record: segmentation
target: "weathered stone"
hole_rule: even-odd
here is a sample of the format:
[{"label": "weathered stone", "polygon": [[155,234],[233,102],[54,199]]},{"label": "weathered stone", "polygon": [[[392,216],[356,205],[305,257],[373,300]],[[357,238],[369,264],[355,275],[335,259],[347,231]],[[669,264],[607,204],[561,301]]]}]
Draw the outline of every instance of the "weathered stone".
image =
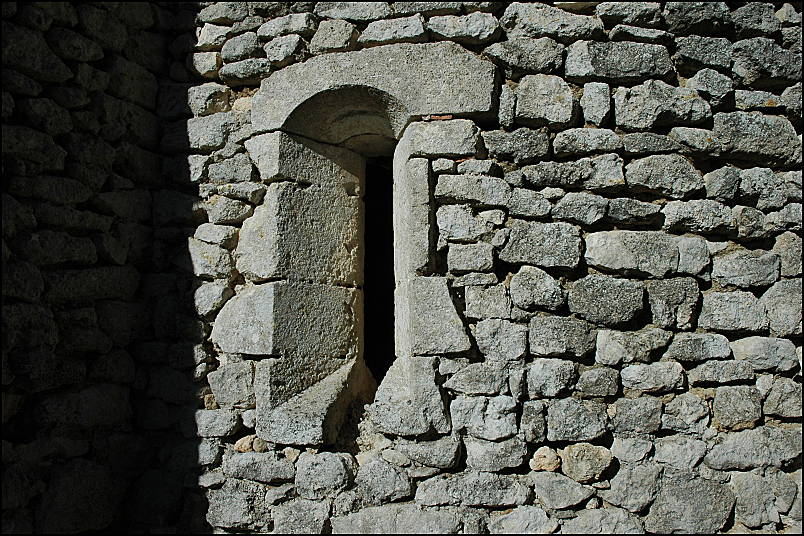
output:
[{"label": "weathered stone", "polygon": [[562,531],[567,533],[580,534],[643,534],[644,530],[640,519],[625,510],[613,507],[579,511],[577,517],[566,520],[562,526]]},{"label": "weathered stone", "polygon": [[607,220],[620,224],[630,225],[639,224],[649,224],[657,219],[661,208],[657,205],[628,198],[609,199],[606,217]]},{"label": "weathered stone", "polygon": [[723,201],[733,201],[737,194],[740,182],[740,170],[730,166],[726,166],[718,169],[704,175],[704,180],[707,197],[717,199]]},{"label": "weathered stone", "polygon": [[562,306],[565,300],[565,294],[558,282],[543,270],[530,266],[522,266],[516,274],[510,280],[510,291],[512,302],[518,307],[526,310],[541,309],[554,310]]},{"label": "weathered stone", "polygon": [[701,95],[708,99],[711,105],[716,108],[722,105],[732,93],[734,84],[730,78],[712,69],[706,68],[700,70],[692,77],[687,80],[686,87],[695,90]]},{"label": "weathered stone", "polygon": [[617,370],[607,367],[597,367],[583,371],[580,375],[576,385],[576,391],[583,397],[604,397],[616,395],[619,391],[619,374]]},{"label": "weathered stone", "polygon": [[292,13],[287,15],[269,20],[262,24],[257,31],[257,35],[262,38],[266,38],[270,39],[284,35],[295,33],[304,37],[308,37],[312,36],[316,29],[316,19],[309,13]]},{"label": "weathered stone", "polygon": [[257,53],[260,49],[260,44],[256,33],[252,32],[247,32],[231,38],[227,40],[221,49],[221,58],[227,63],[243,60],[257,55]]},{"label": "weathered stone", "polygon": [[571,311],[594,323],[610,326],[614,326],[629,322],[641,311],[644,292],[644,285],[640,282],[612,278],[600,275],[590,275],[576,282],[570,290],[568,296],[568,304]]},{"label": "weathered stone", "polygon": [[579,482],[587,482],[599,479],[602,473],[607,469],[611,462],[612,458],[611,452],[605,447],[596,446],[586,443],[578,443],[567,446],[559,452],[562,462],[562,470],[567,476]]},{"label": "weathered stone", "polygon": [[764,414],[787,418],[801,417],[802,411],[801,407],[802,385],[788,378],[780,377],[774,380],[770,390],[763,404],[762,408]]},{"label": "weathered stone", "polygon": [[216,245],[203,242],[194,238],[188,238],[188,250],[194,273],[199,277],[228,279],[234,271],[234,266],[230,255],[228,251]]},{"label": "weathered stone", "polygon": [[547,515],[543,509],[535,506],[518,506],[509,513],[495,516],[489,519],[488,528],[490,534],[511,534],[515,533],[526,534],[548,534],[554,532],[558,527],[558,523]]},{"label": "weathered stone", "polygon": [[640,155],[659,153],[666,153],[680,151],[681,148],[679,144],[667,136],[648,132],[641,132],[637,133],[631,133],[625,134],[622,138],[625,152],[629,154]]},{"label": "weathered stone", "polygon": [[525,74],[546,73],[551,73],[563,66],[563,55],[564,47],[552,39],[545,37],[536,39],[525,37],[514,37],[504,41],[493,44],[486,48],[483,52],[490,57],[497,60],[506,66],[506,73],[512,78],[516,79]]},{"label": "weathered stone", "polygon": [[452,533],[457,532],[462,525],[462,519],[459,511],[447,508],[437,509],[425,509],[418,505],[405,503],[406,504],[389,504],[381,506],[371,506],[354,513],[339,517],[333,517],[331,521],[333,534],[367,534],[382,533],[387,534],[421,532],[436,534]]},{"label": "weathered stone", "polygon": [[665,406],[664,413],[661,417],[661,424],[663,429],[673,430],[679,432],[701,436],[706,429],[709,423],[709,410],[707,404],[697,396],[691,393],[684,393],[677,396],[667,404]]},{"label": "weathered stone", "polygon": [[725,336],[717,334],[689,333],[680,333],[675,335],[671,344],[664,356],[667,359],[673,359],[677,361],[687,362],[703,361],[713,359],[727,359],[731,354],[728,340]]},{"label": "weathered stone", "polygon": [[330,505],[324,501],[313,501],[297,498],[273,507],[271,511],[274,523],[274,532],[286,534],[315,534],[323,532],[328,521]]},{"label": "weathered stone", "polygon": [[717,388],[713,406],[713,423],[721,429],[739,430],[752,427],[762,416],[762,402],[760,392],[753,386],[722,386]]},{"label": "weathered stone", "polygon": [[568,84],[558,76],[542,74],[524,76],[516,90],[516,121],[521,124],[534,127],[546,126],[555,129],[564,128],[572,125],[577,115],[577,100]]},{"label": "weathered stone", "polygon": [[641,365],[632,365],[624,368],[621,373],[623,388],[631,390],[654,393],[665,392],[676,390],[683,386],[683,370],[680,364],[673,362],[664,362],[660,363]]},{"label": "weathered stone", "polygon": [[756,199],[756,207],[761,210],[766,211],[769,209],[779,209],[789,202],[789,192],[782,175],[774,174],[772,170],[767,168],[751,168],[740,171],[740,186],[739,188],[740,196],[752,200]]},{"label": "weathered stone", "polygon": [[443,205],[436,210],[436,220],[439,231],[439,238],[452,241],[476,241],[485,234],[491,231],[493,227],[474,214],[471,208],[465,205]]},{"label": "weathered stone", "polygon": [[619,83],[635,83],[651,77],[664,78],[674,69],[666,48],[661,45],[626,42],[608,42],[578,41],[568,47],[565,68],[566,75],[570,80],[582,82],[597,81]]},{"label": "weathered stone", "polygon": [[686,37],[676,38],[676,52],[673,58],[683,72],[695,72],[702,68],[711,67],[718,69],[728,69],[731,65],[732,43],[724,38],[704,37],[697,35]]},{"label": "weathered stone", "polygon": [[618,2],[600,2],[595,7],[595,13],[606,25],[611,26],[618,24],[628,24],[638,26],[651,27],[655,27],[659,25],[660,17],[660,7],[658,3],[652,2],[634,2],[626,4]]},{"label": "weathered stone", "polygon": [[441,174],[438,178],[434,196],[462,202],[477,203],[484,206],[507,206],[511,193],[511,189],[507,182],[500,178],[477,174],[461,175]]},{"label": "weathered stone", "polygon": [[695,34],[702,35],[716,35],[724,30],[730,24],[730,10],[725,2],[669,2],[664,6],[663,15],[669,30],[673,33],[681,35]]},{"label": "weathered stone", "polygon": [[475,470],[490,472],[497,472],[521,466],[525,461],[527,453],[526,445],[521,438],[515,436],[506,440],[494,442],[468,437],[464,441],[467,468]]},{"label": "weathered stone", "polygon": [[218,77],[219,70],[222,65],[222,59],[219,52],[200,52],[192,55],[189,61],[190,65],[190,70],[204,78],[209,79],[213,79]]},{"label": "weathered stone", "polygon": [[748,470],[760,467],[778,467],[801,454],[802,445],[800,430],[789,430],[773,426],[763,426],[761,427],[722,435],[722,440],[713,445],[704,459],[706,465],[717,470]]},{"label": "weathered stone", "polygon": [[338,52],[352,49],[356,44],[358,37],[358,32],[354,24],[344,20],[324,20],[319,25],[309,44],[310,53],[319,54],[333,52]]},{"label": "weathered stone", "polygon": [[433,506],[438,505],[491,506],[513,506],[525,503],[529,493],[528,487],[515,475],[503,475],[492,473],[469,471],[452,475],[441,475],[424,481],[419,484],[416,493],[416,503]]},{"label": "weathered stone", "polygon": [[758,250],[749,250],[739,249],[726,254],[714,257],[712,268],[712,278],[724,286],[730,286],[742,288],[771,285],[779,279],[780,261],[778,255]]},{"label": "weathered stone", "polygon": [[389,17],[392,13],[391,9],[387,2],[329,2],[315,6],[314,13],[320,17],[358,21],[368,21]]},{"label": "weathered stone", "polygon": [[634,432],[642,434],[656,433],[660,428],[662,417],[662,403],[660,399],[649,396],[642,396],[632,399],[624,398],[615,401],[612,422],[615,432]]},{"label": "weathered stone", "polygon": [[497,395],[507,389],[508,377],[507,367],[503,363],[493,361],[469,364],[463,367],[444,383],[444,388],[464,394],[475,395]]},{"label": "weathered stone", "polygon": [[525,164],[537,161],[546,156],[548,152],[549,142],[548,134],[523,127],[509,132],[500,130],[496,131],[482,132],[482,137],[490,157],[504,160],[509,158],[518,164]]},{"label": "weathered stone", "polygon": [[715,114],[713,132],[721,144],[723,154],[742,159],[760,161],[765,165],[792,163],[796,160],[796,149],[799,143],[796,133],[789,121],[783,117],[764,115],[760,112],[733,112]]},{"label": "weathered stone", "polygon": [[586,242],[585,261],[592,267],[624,273],[628,275],[645,275],[658,278],[664,277],[675,271],[678,265],[678,249],[673,238],[665,233],[648,231],[605,231],[587,235]]},{"label": "weathered stone", "polygon": [[231,435],[239,426],[239,419],[238,414],[231,410],[225,409],[219,409],[217,410],[197,410],[194,415],[194,420],[195,432],[201,437],[225,437]]},{"label": "weathered stone", "polygon": [[755,375],[751,364],[745,361],[713,361],[706,362],[689,371],[688,378],[690,385],[695,385],[715,383],[718,384],[753,380]]},{"label": "weathered stone", "polygon": [[207,223],[199,225],[195,232],[194,238],[212,244],[219,245],[228,249],[232,247],[236,244],[239,230],[235,227],[218,225]]},{"label": "weathered stone", "polygon": [[600,196],[589,194],[582,192],[570,192],[563,196],[559,202],[552,208],[552,214],[555,219],[572,221],[573,222],[587,225],[591,225],[603,219],[606,212],[608,200]]},{"label": "weathered stone", "polygon": [[560,356],[568,355],[570,356],[581,357],[594,350],[596,334],[591,325],[585,321],[569,318],[552,316],[548,317],[535,317],[531,319],[529,326],[530,354],[537,357]]},{"label": "weathered stone", "polygon": [[570,361],[555,359],[548,359],[542,358],[535,361],[531,364],[527,371],[528,393],[531,398],[550,397],[555,397],[570,388],[574,382],[577,376],[575,364]]},{"label": "weathered stone", "polygon": [[755,371],[775,370],[781,372],[790,370],[795,368],[797,363],[795,344],[785,339],[753,336],[737,340],[730,343],[735,359],[748,361]]},{"label": "weathered stone", "polygon": [[607,121],[611,110],[611,96],[608,84],[597,82],[589,82],[583,85],[583,94],[580,100],[580,105],[583,111],[584,119],[589,122],[599,127]]},{"label": "weathered stone", "polygon": [[736,291],[734,292],[711,292],[703,294],[703,301],[698,322],[699,327],[716,331],[732,332],[737,331],[760,331],[768,327],[765,305],[752,294],[744,291]]},{"label": "weathered stone", "polygon": [[475,154],[479,138],[479,129],[472,121],[461,119],[413,123],[409,128],[411,155],[428,156],[470,156]]},{"label": "weathered stone", "polygon": [[731,477],[729,486],[736,497],[735,512],[735,521],[752,528],[760,527],[769,523],[779,523],[779,515],[775,502],[774,492],[769,484],[761,476],[750,473],[734,473]]},{"label": "weathered stone", "polygon": [[475,12],[468,15],[462,16],[447,15],[430,17],[427,23],[427,29],[435,36],[442,39],[447,39],[471,45],[483,44],[492,41],[499,35],[500,31],[497,19],[492,14],[479,12]]},{"label": "weathered stone", "polygon": [[527,327],[500,319],[487,319],[478,322],[474,330],[474,336],[479,349],[488,360],[516,361],[522,358],[525,354],[527,334]]},{"label": "weathered stone", "polygon": [[777,86],[797,82],[801,77],[801,56],[785,49],[776,44],[773,40],[763,37],[750,38],[734,43],[732,58],[734,63],[732,69],[735,77],[747,86],[760,88]]},{"label": "weathered stone", "polygon": [[553,400],[548,408],[547,425],[549,441],[589,441],[601,436],[605,431],[605,424],[606,420],[605,405],[589,401],[580,401],[570,398]]},{"label": "weathered stone", "polygon": [[536,218],[546,216],[550,213],[552,206],[550,202],[542,197],[542,195],[532,190],[523,188],[514,188],[511,193],[511,196],[508,203],[509,213],[513,216],[536,217]]},{"label": "weathered stone", "polygon": [[769,322],[770,330],[772,335],[782,337],[802,334],[802,278],[778,281],[762,295],[760,301],[765,308]]},{"label": "weathered stone", "polygon": [[263,453],[251,452],[233,453],[229,457],[224,456],[223,469],[224,474],[230,477],[251,480],[268,483],[293,480],[295,473],[293,465],[289,460],[278,457],[276,453],[270,452]]},{"label": "weathered stone", "polygon": [[464,313],[467,318],[475,319],[498,318],[510,318],[511,314],[511,302],[506,289],[505,285],[494,285],[489,287],[473,286],[466,286],[465,295],[466,307]]},{"label": "weathered stone", "polygon": [[448,469],[454,467],[458,460],[461,448],[461,443],[456,436],[450,436],[434,441],[411,441],[401,440],[396,444],[395,448],[406,455],[412,460],[423,465],[444,469]]},{"label": "weathered stone", "polygon": [[657,126],[670,125],[677,126],[698,124],[711,117],[711,109],[709,104],[692,89],[688,88],[677,88],[658,80],[651,80],[630,88],[619,88],[615,91],[614,98],[616,124],[625,130],[631,131],[652,129]]},{"label": "weathered stone", "polygon": [[357,494],[368,504],[377,505],[398,500],[412,495],[412,488],[410,480],[405,471],[398,468],[380,458],[374,458],[361,466],[356,477]]},{"label": "weathered stone", "polygon": [[608,365],[617,365],[621,363],[642,362],[650,362],[656,352],[666,347],[671,337],[671,333],[658,329],[650,328],[646,330],[635,332],[623,332],[608,330],[600,330],[597,335],[596,354],[595,359],[597,363]]},{"label": "weathered stone", "polygon": [[549,472],[534,472],[529,475],[529,479],[534,488],[534,493],[536,498],[544,507],[552,509],[565,509],[573,506],[587,499],[594,493],[592,489],[583,486],[571,479],[561,474]]},{"label": "weathered stone", "polygon": [[659,490],[659,478],[662,472],[661,467],[654,463],[642,463],[633,465],[622,465],[616,475],[611,480],[610,489],[600,491],[599,495],[607,502],[621,507],[631,512],[636,513],[641,511],[654,500]]},{"label": "weathered stone", "polygon": [[506,245],[499,253],[499,258],[503,261],[511,263],[524,263],[551,268],[574,268],[580,260],[580,240],[578,227],[565,223],[539,223],[520,220],[511,220],[511,234]]},{"label": "weathered stone", "polygon": [[655,451],[654,460],[659,463],[666,464],[678,469],[682,469],[691,470],[702,460],[707,451],[707,447],[705,442],[679,435],[659,438],[655,442]]},{"label": "weathered stone", "polygon": [[606,129],[579,128],[565,130],[557,134],[554,140],[554,151],[557,156],[562,156],[597,153],[615,152],[622,149],[622,141],[612,130]]},{"label": "weathered stone", "polygon": [[632,161],[626,166],[625,171],[626,180],[630,186],[643,189],[652,193],[663,194],[675,199],[684,199],[704,189],[703,175],[686,159],[679,155],[655,155]]},{"label": "weathered stone", "polygon": [[419,14],[409,17],[387,20],[378,20],[370,23],[359,37],[358,42],[367,46],[398,43],[409,42],[421,42],[427,39],[424,24],[424,18]]},{"label": "weathered stone", "polygon": [[238,407],[253,407],[255,402],[253,385],[254,373],[254,365],[250,362],[235,362],[219,366],[218,369],[207,374],[207,378],[218,405],[223,408]]},{"label": "weathered stone", "polygon": [[517,430],[515,409],[516,405],[513,399],[507,396],[483,397],[474,397],[460,396],[451,403],[450,410],[453,427],[457,430],[465,429],[473,437],[492,441],[496,441],[513,436]]},{"label": "weathered stone", "polygon": [[603,26],[600,20],[594,17],[573,14],[558,8],[542,4],[520,3],[512,3],[506,9],[500,20],[502,26],[510,37],[526,36],[531,37],[551,37],[561,42],[570,42],[580,39],[587,39],[599,37],[603,34]]},{"label": "weathered stone", "polygon": [[[645,522],[646,531],[661,532],[713,533],[718,531],[726,524],[735,501],[734,494],[725,486],[713,481],[694,477],[690,474],[683,473],[673,477],[666,476],[663,480],[662,487],[650,509]],[[700,497],[708,497],[708,501],[702,502]]]},{"label": "weathered stone", "polygon": [[208,494],[209,508],[206,514],[207,522],[216,527],[241,528],[249,527],[265,514],[263,503],[264,488],[257,483],[234,479],[226,479],[221,488],[209,490]]},{"label": "weathered stone", "polygon": [[561,460],[555,450],[546,446],[542,446],[537,449],[534,454],[529,463],[529,467],[534,471],[548,471],[553,472],[558,470],[561,465]]}]

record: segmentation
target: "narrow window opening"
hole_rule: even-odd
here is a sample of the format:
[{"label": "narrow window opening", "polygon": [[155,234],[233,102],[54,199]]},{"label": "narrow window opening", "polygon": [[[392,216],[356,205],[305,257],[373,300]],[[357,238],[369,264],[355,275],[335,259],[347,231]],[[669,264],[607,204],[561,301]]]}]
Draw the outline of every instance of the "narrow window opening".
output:
[{"label": "narrow window opening", "polygon": [[367,161],[364,194],[364,298],[364,359],[375,379],[379,384],[395,359],[394,328],[394,279],[392,197],[393,193],[392,158],[372,158]]}]

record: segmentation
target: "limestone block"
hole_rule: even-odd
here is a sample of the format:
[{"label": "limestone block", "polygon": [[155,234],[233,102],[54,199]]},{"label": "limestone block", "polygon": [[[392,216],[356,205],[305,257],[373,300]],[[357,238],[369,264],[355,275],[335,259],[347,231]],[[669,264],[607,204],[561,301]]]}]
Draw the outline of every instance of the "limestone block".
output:
[{"label": "limestone block", "polygon": [[234,271],[234,266],[229,252],[219,246],[198,240],[194,238],[188,238],[188,251],[192,265],[193,273],[200,277],[209,278],[219,278],[228,279]]},{"label": "limestone block", "polygon": [[192,54],[190,61],[190,70],[206,79],[217,78],[219,70],[222,65],[222,59],[219,52],[199,52]]},{"label": "limestone block", "polygon": [[240,423],[240,419],[237,413],[229,409],[220,409],[216,410],[197,410],[194,415],[194,427],[192,436],[196,434],[201,437],[225,437],[230,435],[238,429]]},{"label": "limestone block", "polygon": [[380,45],[409,42],[414,43],[426,41],[427,37],[424,26],[424,19],[420,14],[413,15],[415,16],[386,20],[378,20],[370,23],[362,33],[358,39],[359,43],[367,46]]},{"label": "limestone block", "polygon": [[227,25],[231,25],[236,22],[241,21],[248,15],[248,7],[237,2],[220,2],[208,6],[201,10],[198,15],[198,20],[206,23],[210,23]]},{"label": "limestone block", "polygon": [[530,354],[534,356],[541,357],[567,355],[577,357],[581,357],[594,350],[595,346],[596,331],[592,329],[592,325],[584,321],[571,318],[551,317],[535,317],[531,319],[529,326]]},{"label": "limestone block", "polygon": [[504,363],[497,361],[490,361],[470,364],[463,367],[444,383],[444,388],[460,393],[472,395],[497,395],[508,389],[508,370]]},{"label": "limestone block", "polygon": [[501,260],[512,263],[524,263],[551,268],[561,267],[566,268],[574,268],[580,260],[580,240],[578,228],[568,223],[539,223],[513,219],[510,224],[511,234],[507,243],[498,255]]},{"label": "limestone block", "polygon": [[450,297],[446,279],[435,277],[415,277],[398,283],[395,292],[396,316],[396,342],[397,356],[404,357],[415,355],[427,355],[462,352],[470,349],[470,343],[464,325],[457,313]]},{"label": "limestone block", "polygon": [[[315,57],[303,63],[283,69],[264,81],[254,99],[252,121],[256,133],[286,127],[289,116],[304,102],[323,91],[344,86],[368,86],[391,96],[401,106],[392,106],[389,119],[394,131],[398,135],[411,116],[438,115],[457,113],[464,115],[489,113],[493,107],[493,64],[478,58],[458,45],[450,43],[421,44],[403,44],[372,48],[351,53],[329,54]],[[316,121],[315,131],[297,131],[314,139],[335,143],[343,141],[321,130],[322,125],[330,127],[334,133],[340,128],[335,117],[329,126],[327,119],[334,111],[318,109],[314,112],[322,121]],[[394,76],[376,77],[371,73],[392,72]],[[301,121],[292,125],[297,128],[305,126]],[[427,80],[428,84],[420,84],[421,80]],[[356,132],[348,132],[349,137]]]},{"label": "limestone block", "polygon": [[781,377],[775,379],[763,404],[763,413],[767,415],[773,415],[785,418],[790,418],[801,417],[802,409],[801,410],[802,385],[788,378]]},{"label": "limestone block", "polygon": [[527,126],[535,127],[546,126],[553,129],[559,129],[571,126],[575,121],[577,114],[577,100],[570,87],[563,79],[557,76],[544,74],[537,74],[524,76],[516,90],[516,121]]},{"label": "limestone block", "polygon": [[408,436],[425,434],[433,430],[441,434],[450,432],[450,426],[440,391],[435,382],[435,358],[418,357],[399,358],[394,362],[377,390],[374,402],[368,410],[372,421],[379,430],[388,434]]},{"label": "limestone block", "polygon": [[415,498],[417,503],[430,506],[441,505],[455,505],[489,507],[512,506],[525,503],[529,492],[528,486],[515,475],[504,475],[486,472],[467,471],[450,475],[440,475],[422,482],[418,486]]},{"label": "limestone block", "polygon": [[583,94],[580,100],[580,105],[583,111],[584,119],[592,124],[599,126],[606,122],[609,116],[611,108],[611,96],[608,84],[600,82],[589,82],[583,85]]},{"label": "limestone block", "polygon": [[665,217],[664,228],[673,231],[702,233],[727,234],[732,228],[733,219],[732,212],[730,208],[714,200],[704,199],[706,200],[676,201],[671,201],[661,210]]},{"label": "limestone block", "polygon": [[357,246],[362,229],[359,198],[343,194],[331,189],[316,187],[301,188],[291,183],[283,182],[269,185],[263,202],[243,224],[234,256],[239,271],[249,280],[258,282],[274,278],[284,278],[342,284],[361,284],[362,250]]},{"label": "limestone block", "polygon": [[524,3],[515,2],[507,7],[500,20],[502,26],[510,37],[550,37],[562,42],[570,42],[582,39],[588,39],[600,37],[603,32],[603,26],[599,18],[570,13],[559,8],[542,4]]},{"label": "limestone block", "polygon": [[216,224],[235,224],[240,223],[252,215],[253,211],[253,207],[247,203],[234,199],[220,195],[214,195],[204,202],[204,208],[211,223]]},{"label": "limestone block", "polygon": [[471,45],[475,45],[487,43],[495,39],[500,33],[498,21],[491,13],[474,12],[468,15],[462,16],[447,15],[431,17],[427,22],[427,28],[437,38],[450,40]]},{"label": "limestone block", "polygon": [[663,78],[673,71],[673,66],[666,48],[662,45],[624,42],[606,42],[578,41],[568,47],[565,68],[566,75],[569,79],[581,82],[598,81],[624,84],[638,82],[650,77]]},{"label": "limestone block", "polygon": [[570,445],[559,451],[562,464],[562,472],[577,482],[587,482],[598,479],[611,463],[612,455],[610,451],[605,447],[595,446],[588,443],[578,443]]},{"label": "limestone block", "polygon": [[234,87],[246,85],[255,85],[270,74],[272,70],[272,61],[265,58],[249,58],[243,60],[225,64],[220,69],[218,73],[221,80],[226,84]]},{"label": "limestone block", "polygon": [[659,80],[650,80],[639,85],[628,88],[619,88],[615,91],[614,98],[615,119],[618,126],[628,131],[645,130],[664,125],[682,126],[699,124],[712,116],[710,105],[692,89],[674,87]]},{"label": "limestone block", "polygon": [[511,187],[502,179],[480,174],[457,175],[443,174],[438,177],[434,196],[461,202],[465,202],[487,206],[507,206],[511,195]]},{"label": "limestone block", "polygon": [[222,466],[223,472],[227,477],[252,480],[265,483],[273,483],[283,481],[293,481],[295,470],[291,461],[280,457],[274,452],[267,452],[261,453],[251,452],[238,453],[234,452],[225,457]]},{"label": "limestone block", "polygon": [[497,60],[505,65],[507,77],[518,79],[524,74],[551,73],[559,69],[563,64],[563,55],[564,47],[549,37],[543,37],[535,39],[527,37],[512,37],[507,40],[490,45],[483,52],[488,56]]},{"label": "limestone block", "polygon": [[754,386],[721,386],[716,389],[713,407],[713,423],[720,429],[740,430],[752,427],[762,416],[762,398],[760,393]]},{"label": "limestone block", "polygon": [[266,58],[273,68],[281,68],[300,59],[302,50],[304,46],[304,42],[300,36],[295,34],[292,34],[279,37],[273,39],[263,46]]},{"label": "limestone block", "polygon": [[584,225],[592,225],[598,222],[604,218],[608,204],[608,200],[600,196],[583,192],[571,192],[564,195],[560,200],[553,208],[551,212],[554,219],[562,220],[566,220]]},{"label": "limestone block", "polygon": [[217,489],[211,489],[208,494],[209,508],[206,514],[206,521],[215,527],[238,528],[245,528],[251,526],[267,514],[263,507],[264,487],[256,483],[237,479],[226,479],[221,487]]},{"label": "limestone block", "polygon": [[664,414],[661,418],[661,422],[662,428],[701,436],[709,423],[709,409],[706,403],[697,396],[691,393],[685,393],[677,396],[665,406]]},{"label": "limestone block", "polygon": [[481,238],[485,234],[492,230],[492,227],[475,215],[470,207],[466,205],[443,205],[436,210],[436,219],[439,230],[439,238],[444,240],[455,241],[475,241]]}]

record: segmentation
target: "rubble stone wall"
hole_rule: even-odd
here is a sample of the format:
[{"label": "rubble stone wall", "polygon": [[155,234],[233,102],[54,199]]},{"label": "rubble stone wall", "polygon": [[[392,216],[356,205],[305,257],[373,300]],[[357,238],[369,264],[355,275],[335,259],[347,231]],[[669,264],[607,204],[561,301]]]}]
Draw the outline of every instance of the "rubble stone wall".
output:
[{"label": "rubble stone wall", "polygon": [[[49,3],[3,7],[3,251],[3,417],[15,434],[3,444],[3,527],[80,530],[118,525],[240,532],[643,533],[744,531],[798,532],[801,526],[802,198],[801,4],[696,2],[205,2],[186,12],[164,5],[97,4],[53,11]],[[393,158],[394,213],[396,358],[384,378],[370,378],[362,343],[362,277],[373,265],[362,241],[366,158]],[[115,519],[69,511],[73,497],[106,499]],[[74,53],[72,31],[100,47],[103,56]],[[48,13],[47,25],[30,13]]]}]

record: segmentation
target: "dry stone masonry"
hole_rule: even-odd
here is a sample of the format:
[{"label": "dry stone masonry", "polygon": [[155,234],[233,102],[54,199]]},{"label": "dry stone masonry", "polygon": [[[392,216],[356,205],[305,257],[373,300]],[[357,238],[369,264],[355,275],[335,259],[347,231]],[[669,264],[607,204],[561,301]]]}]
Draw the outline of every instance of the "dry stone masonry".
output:
[{"label": "dry stone masonry", "polygon": [[[700,533],[801,531],[802,239],[801,3],[746,2],[376,2],[3,3],[3,532],[160,531],[235,533]],[[394,356],[385,376],[370,372],[382,357],[367,343],[367,314],[373,270],[383,270],[393,283]],[[369,194],[375,181],[391,181],[392,263],[382,267],[367,240]],[[390,169],[385,177],[369,172],[376,161]]]}]

